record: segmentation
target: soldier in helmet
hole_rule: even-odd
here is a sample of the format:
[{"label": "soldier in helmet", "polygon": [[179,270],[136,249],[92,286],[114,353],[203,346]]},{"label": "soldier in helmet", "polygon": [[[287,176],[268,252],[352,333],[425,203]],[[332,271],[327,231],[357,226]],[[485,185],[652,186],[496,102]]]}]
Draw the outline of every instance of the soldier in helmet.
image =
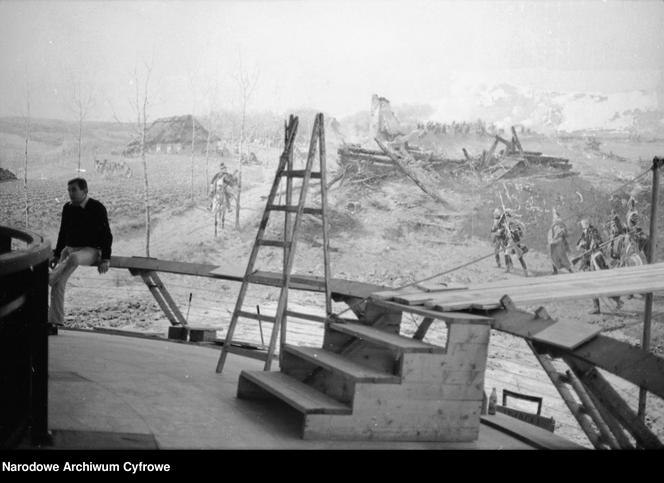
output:
[{"label": "soldier in helmet", "polygon": [[[602,250],[602,240],[599,231],[591,224],[587,218],[581,219],[581,224],[583,231],[577,243],[577,248],[583,250],[581,261],[580,269],[584,271],[603,270],[609,268],[605,260]],[[598,297],[593,299],[594,306],[594,310],[589,313],[593,314],[600,314],[600,305]],[[619,309],[622,307],[623,303],[619,297],[611,297],[616,303],[616,308]]]},{"label": "soldier in helmet", "polygon": [[493,215],[493,224],[491,229],[492,237],[492,241],[494,248],[494,254],[496,262],[498,268],[501,268],[500,255],[504,250],[504,246],[506,245],[503,240],[504,236],[504,230],[501,225],[501,216],[502,212],[499,208],[495,208]]},{"label": "soldier in helmet", "polygon": [[609,239],[608,254],[611,260],[612,266],[621,266],[622,264],[625,246],[625,241],[624,236],[627,230],[621,221],[619,216],[612,210],[610,218],[607,224],[608,228]]},{"label": "soldier in helmet", "polygon": [[524,275],[528,277],[528,270],[523,256],[528,252],[528,248],[522,243],[523,233],[523,224],[512,217],[512,213],[495,208],[494,213],[494,222],[492,227],[495,243],[499,243],[505,258],[506,272],[510,273],[513,266],[511,257],[516,255],[524,271]]},{"label": "soldier in helmet", "polygon": [[648,249],[649,241],[648,237],[639,225],[640,221],[640,217],[637,209],[636,208],[636,200],[632,195],[628,201],[627,206],[628,210],[626,214],[627,231],[628,231],[631,243],[637,250],[646,254]]}]

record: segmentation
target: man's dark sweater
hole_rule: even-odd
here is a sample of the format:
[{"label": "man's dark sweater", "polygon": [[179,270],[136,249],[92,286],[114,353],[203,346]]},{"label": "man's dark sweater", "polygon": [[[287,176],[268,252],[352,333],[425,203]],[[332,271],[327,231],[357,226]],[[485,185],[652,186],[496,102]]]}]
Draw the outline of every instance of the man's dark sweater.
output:
[{"label": "man's dark sweater", "polygon": [[65,246],[76,247],[92,247],[101,249],[101,259],[108,260],[111,256],[111,247],[113,239],[108,220],[107,211],[102,203],[92,198],[88,198],[84,207],[75,205],[69,201],[63,206],[60,229],[54,255],[59,257]]}]

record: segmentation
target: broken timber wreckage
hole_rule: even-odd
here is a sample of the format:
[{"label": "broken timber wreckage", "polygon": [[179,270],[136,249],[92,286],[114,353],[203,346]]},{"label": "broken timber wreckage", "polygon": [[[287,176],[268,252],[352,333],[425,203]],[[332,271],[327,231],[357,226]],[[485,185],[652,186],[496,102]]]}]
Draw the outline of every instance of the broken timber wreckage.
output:
[{"label": "broken timber wreckage", "polygon": [[[485,171],[495,177],[494,179],[501,179],[527,175],[546,168],[569,172],[572,167],[568,159],[549,156],[545,156],[540,152],[524,150],[518,137],[515,128],[511,126],[512,138],[510,142],[499,135],[495,135],[495,139],[489,150],[485,150],[478,157],[472,158],[464,147],[462,151],[467,161],[473,165],[476,170]],[[501,142],[506,147],[496,155],[496,149]]]},{"label": "broken timber wreckage", "polygon": [[[390,142],[375,138],[381,150],[374,150],[351,144],[345,144],[338,149],[339,162],[342,167],[358,170],[360,166],[372,168],[376,171],[385,171],[393,166],[410,176],[420,186],[419,179],[425,176],[414,176],[416,168],[424,168],[448,169],[453,173],[470,170],[480,173],[493,180],[535,175],[543,172],[548,176],[560,177],[574,174],[571,170],[572,166],[568,159],[544,155],[540,152],[524,150],[513,126],[512,128],[513,140],[509,141],[499,135],[495,135],[494,141],[491,147],[478,156],[473,156],[463,147],[464,159],[451,159],[398,140]],[[496,153],[499,144],[503,144],[505,148]],[[422,188],[426,192],[435,198],[431,191]]]}]

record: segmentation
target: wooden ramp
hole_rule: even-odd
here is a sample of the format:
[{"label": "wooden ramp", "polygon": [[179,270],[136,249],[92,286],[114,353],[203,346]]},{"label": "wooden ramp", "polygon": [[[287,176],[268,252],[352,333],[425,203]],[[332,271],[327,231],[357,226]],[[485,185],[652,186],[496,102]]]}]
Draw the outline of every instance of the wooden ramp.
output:
[{"label": "wooden ramp", "polygon": [[502,307],[500,299],[507,294],[515,304],[532,305],[564,300],[617,296],[633,294],[664,291],[664,262],[655,264],[552,276],[528,278],[474,285],[470,285],[464,289],[454,288],[433,291],[407,292],[400,294],[395,291],[385,291],[372,294],[373,298],[391,301],[404,305],[423,306],[427,308],[442,311],[473,310],[471,309],[488,310]]}]

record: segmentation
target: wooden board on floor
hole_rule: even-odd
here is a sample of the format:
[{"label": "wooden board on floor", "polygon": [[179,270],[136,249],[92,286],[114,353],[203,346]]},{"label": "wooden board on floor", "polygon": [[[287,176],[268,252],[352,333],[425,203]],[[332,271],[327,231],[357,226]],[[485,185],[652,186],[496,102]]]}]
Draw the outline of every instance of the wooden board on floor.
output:
[{"label": "wooden board on floor", "polygon": [[595,337],[601,332],[601,328],[591,326],[587,324],[565,321],[559,321],[532,336],[533,340],[569,350],[573,350]]}]

